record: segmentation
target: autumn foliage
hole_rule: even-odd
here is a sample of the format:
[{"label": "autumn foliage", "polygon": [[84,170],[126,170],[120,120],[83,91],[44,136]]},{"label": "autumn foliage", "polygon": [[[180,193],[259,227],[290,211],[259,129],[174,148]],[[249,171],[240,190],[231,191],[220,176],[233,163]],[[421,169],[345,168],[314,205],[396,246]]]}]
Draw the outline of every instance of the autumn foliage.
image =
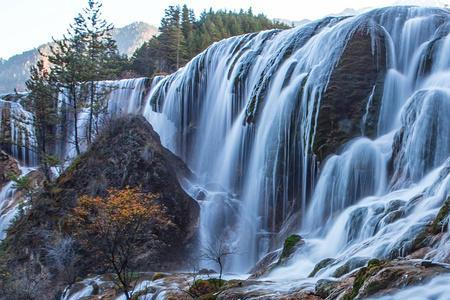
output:
[{"label": "autumn foliage", "polygon": [[80,197],[78,206],[73,210],[72,219],[73,226],[76,230],[76,238],[85,248],[99,256],[117,277],[117,285],[128,297],[132,291],[131,282],[134,269],[132,263],[138,254],[137,246],[147,242],[155,237],[153,232],[163,227],[172,226],[171,222],[165,217],[164,208],[154,202],[160,195],[143,193],[136,188],[128,188],[122,189],[109,189],[105,197],[95,196],[97,197],[86,196]]}]

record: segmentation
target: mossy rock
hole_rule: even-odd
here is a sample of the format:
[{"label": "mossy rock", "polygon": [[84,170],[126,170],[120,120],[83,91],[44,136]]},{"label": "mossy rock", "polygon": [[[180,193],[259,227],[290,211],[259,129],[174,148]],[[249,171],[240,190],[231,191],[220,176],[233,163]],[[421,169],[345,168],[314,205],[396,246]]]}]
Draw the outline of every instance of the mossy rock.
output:
[{"label": "mossy rock", "polygon": [[189,292],[190,294],[195,295],[200,299],[207,300],[212,299],[216,299],[216,296],[214,294],[218,292],[227,282],[227,281],[220,279],[213,278],[209,279],[202,279],[196,280],[192,286],[190,287]]},{"label": "mossy rock", "polygon": [[387,262],[376,259],[373,259],[368,262],[367,266],[360,269],[356,275],[351,293],[347,294],[344,296],[344,300],[351,300],[355,298],[358,294],[365,281],[371,276],[372,276],[380,270],[386,263]]},{"label": "mossy rock", "polygon": [[303,238],[299,235],[294,234],[290,236],[284,241],[283,249],[280,257],[278,263],[279,264],[283,262],[291,256],[295,251],[298,247],[304,244],[304,242]]},{"label": "mossy rock", "polygon": [[430,228],[431,233],[436,234],[440,233],[445,227],[448,223],[448,219],[450,212],[450,195],[444,202],[444,203],[438,213]]},{"label": "mossy rock", "polygon": [[[387,58],[386,53],[385,35],[383,29],[379,26],[367,24],[362,24],[349,38],[341,57],[332,72],[328,83],[321,100],[318,114],[316,135],[314,140],[313,151],[319,161],[323,161],[329,155],[337,152],[340,147],[364,131],[364,135],[372,138],[375,137],[382,97]],[[372,97],[366,118],[366,124],[362,125],[362,119],[367,107],[371,93]],[[379,46],[376,51],[372,52],[374,40]]]},{"label": "mossy rock", "polygon": [[349,273],[354,270],[358,268],[362,267],[368,263],[369,259],[364,257],[354,257],[349,260],[343,264],[343,265],[336,269],[333,275],[333,277],[337,278]]},{"label": "mossy rock", "polygon": [[322,279],[318,281],[315,287],[315,294],[319,296],[324,299],[327,298],[340,283],[339,281],[332,280],[326,279]]},{"label": "mossy rock", "polygon": [[411,252],[415,251],[422,248],[427,247],[432,239],[433,235],[439,234],[440,232],[444,231],[448,222],[448,218],[450,214],[450,195],[444,202],[438,213],[432,223],[427,226],[420,232],[417,235],[411,242]]},{"label": "mossy rock", "polygon": [[316,264],[313,270],[309,275],[308,277],[314,277],[319,271],[328,266],[336,262],[336,259],[332,258],[327,258],[320,261],[320,262]]}]

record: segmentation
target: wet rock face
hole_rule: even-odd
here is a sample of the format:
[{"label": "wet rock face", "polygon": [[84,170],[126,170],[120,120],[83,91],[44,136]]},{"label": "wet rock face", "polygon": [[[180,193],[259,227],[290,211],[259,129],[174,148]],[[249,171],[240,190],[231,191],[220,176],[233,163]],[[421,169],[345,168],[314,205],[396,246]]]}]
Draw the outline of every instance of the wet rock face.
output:
[{"label": "wet rock face", "polygon": [[[138,187],[142,192],[161,195],[157,201],[165,207],[168,218],[174,223],[175,227],[165,232],[161,232],[159,237],[166,246],[164,259],[171,260],[185,251],[185,247],[196,232],[199,214],[199,207],[196,201],[188,196],[181,187],[178,181],[177,176],[191,176],[190,171],[181,160],[161,145],[159,137],[153,130],[150,124],[142,117],[126,117],[114,121],[98,138],[88,151],[76,159],[66,172],[58,179],[57,184],[59,191],[55,198],[61,207],[72,208],[80,195],[104,195],[108,188]],[[150,255],[143,248],[143,256]]]},{"label": "wet rock face", "polygon": [[281,254],[281,250],[282,249],[271,252],[262,258],[249,272],[251,274],[250,279],[252,279],[260,277],[268,273],[275,267],[276,267],[277,263],[280,258]]},{"label": "wet rock face", "polygon": [[258,278],[265,275],[269,274],[273,269],[279,266],[286,264],[294,255],[298,249],[305,245],[304,239],[299,235],[293,234],[286,238],[283,245],[283,248],[271,252],[262,258],[250,271],[251,274],[250,279]]},{"label": "wet rock face", "polygon": [[419,260],[403,260],[383,261],[373,260],[368,263],[368,266],[361,269],[356,275],[352,291],[350,294],[345,295],[344,299],[365,299],[369,297],[377,297],[392,293],[399,289],[425,282],[436,275],[450,272],[448,266],[427,263]]},{"label": "wet rock face", "polygon": [[17,176],[21,173],[20,172],[17,161],[13,158],[3,151],[0,150],[0,188],[2,188],[9,180],[9,176],[12,175]]},{"label": "wet rock face", "polygon": [[[371,37],[367,26],[361,26],[349,40],[339,62],[332,73],[327,87],[322,98],[319,112],[314,150],[320,161],[324,159],[352,138],[362,134],[371,137],[375,135],[383,89],[383,85],[386,66],[386,47],[383,33],[379,27],[370,28],[375,36]],[[372,49],[372,38],[375,38],[375,49]],[[368,111],[363,125],[362,120],[366,112],[367,107]]]},{"label": "wet rock face", "polygon": [[332,258],[327,258],[320,261],[320,262],[316,264],[313,270],[308,277],[313,277],[320,271],[330,265],[331,265],[336,262],[336,259]]}]

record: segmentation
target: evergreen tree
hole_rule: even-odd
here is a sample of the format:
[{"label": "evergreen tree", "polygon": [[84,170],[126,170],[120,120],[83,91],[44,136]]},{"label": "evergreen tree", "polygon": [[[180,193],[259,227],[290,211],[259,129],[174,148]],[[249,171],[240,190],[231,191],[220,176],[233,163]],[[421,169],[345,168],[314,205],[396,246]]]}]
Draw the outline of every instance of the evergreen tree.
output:
[{"label": "evergreen tree", "polygon": [[138,74],[149,77],[156,73],[157,73],[164,69],[162,59],[161,48],[159,39],[153,38],[142,45],[141,47],[136,50],[131,59],[131,68]]},{"label": "evergreen tree", "polygon": [[[99,117],[107,112],[107,96],[115,87],[104,84],[99,84],[99,81],[115,78],[124,64],[124,58],[119,55],[116,44],[111,35],[113,26],[101,17],[102,4],[96,0],[89,0],[86,8],[74,18],[73,22],[61,40],[55,40],[50,49],[50,53],[47,57],[50,65],[50,70],[47,75],[46,82],[54,96],[59,95],[58,106],[60,110],[59,114],[66,117],[61,120],[64,126],[73,125],[73,136],[71,141],[77,154],[81,154],[81,145],[84,141],[88,146],[92,141],[93,137],[98,130]],[[79,115],[84,108],[89,112],[86,128],[80,131],[80,124]],[[39,83],[37,75],[30,83],[28,88],[31,94],[39,95]],[[42,65],[38,65],[32,70],[32,74],[38,73]],[[81,136],[83,131],[86,136]],[[57,138],[67,139],[62,136]]]},{"label": "evergreen tree", "polygon": [[107,97],[114,87],[110,85],[103,84],[99,86],[97,81],[112,79],[117,72],[117,68],[121,65],[114,63],[120,59],[116,43],[112,36],[113,25],[102,18],[101,13],[102,4],[98,1],[94,0],[88,0],[88,6],[78,16],[73,27],[76,34],[80,36],[85,46],[85,51],[86,63],[83,70],[83,78],[82,82],[86,85],[86,90],[88,101],[86,104],[89,110],[89,118],[86,130],[86,139],[88,146],[92,141],[93,135],[97,133],[99,117],[107,112]]},{"label": "evergreen tree", "polygon": [[37,149],[31,149],[37,152],[39,161],[42,168],[47,179],[50,180],[51,174],[50,168],[52,167],[51,160],[52,162],[51,149],[52,145],[56,142],[56,138],[54,129],[58,121],[56,92],[54,88],[50,83],[50,75],[42,59],[37,62],[36,66],[31,67],[30,72],[30,78],[26,83],[27,88],[30,92],[27,99],[28,105],[34,113],[37,144]]},{"label": "evergreen tree", "polygon": [[230,11],[213,11],[212,9],[202,12],[197,20],[195,17],[193,11],[185,5],[181,8],[177,6],[170,6],[165,10],[165,14],[161,22],[160,31],[160,35],[153,38],[134,53],[130,64],[133,71],[143,76],[152,76],[156,73],[170,73],[175,71],[186,63],[196,55],[207,48],[214,42],[232,36],[269,29],[279,28],[283,29],[289,27],[283,24],[273,22],[263,15],[255,15],[251,9],[246,11],[242,10],[237,13]]},{"label": "evergreen tree", "polygon": [[186,54],[185,49],[186,49],[184,36],[181,24],[181,11],[179,6],[171,6],[165,11],[165,15],[161,22],[160,32],[162,33],[158,37],[160,44],[160,53],[164,53],[165,58],[164,63],[164,68],[170,72],[176,71],[185,61]]},{"label": "evergreen tree", "polygon": [[194,31],[194,26],[195,18],[194,14],[192,10],[188,9],[187,5],[182,6],[182,13],[181,26],[185,43],[185,49],[184,53],[186,57],[183,58],[187,60],[189,59],[189,58],[193,56],[194,51],[193,42],[192,36]]},{"label": "evergreen tree", "polygon": [[74,128],[72,144],[73,143],[77,154],[81,154],[79,131],[78,125],[79,123],[78,116],[82,108],[83,103],[85,99],[83,92],[82,83],[85,78],[83,75],[86,64],[85,47],[81,37],[77,35],[71,26],[68,31],[68,35],[64,36],[62,40],[54,40],[54,45],[50,47],[50,55],[47,57],[51,65],[50,70],[50,82],[61,96],[62,106],[64,113],[68,113],[72,116]]}]

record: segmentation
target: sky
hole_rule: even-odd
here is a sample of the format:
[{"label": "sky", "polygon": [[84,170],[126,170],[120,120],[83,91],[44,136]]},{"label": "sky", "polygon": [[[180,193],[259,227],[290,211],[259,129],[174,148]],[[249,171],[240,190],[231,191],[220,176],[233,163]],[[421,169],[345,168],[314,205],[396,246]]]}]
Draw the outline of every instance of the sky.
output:
[{"label": "sky", "polygon": [[[278,18],[291,20],[316,19],[332,13],[338,13],[347,8],[360,9],[370,7],[381,7],[398,3],[405,4],[418,4],[436,6],[442,6],[445,0],[315,0],[311,1],[299,0],[191,0],[187,1],[167,0],[103,0],[104,12],[104,17],[118,28],[136,21],[143,21],[153,25],[158,26],[165,9],[168,5],[181,5],[186,4],[196,12],[197,16],[203,9],[227,9],[238,10],[242,8],[246,9],[251,7],[255,13],[263,13],[270,18]],[[67,27],[76,15],[86,4],[88,0],[0,0],[0,58],[6,59],[13,55],[33,48],[50,41],[52,37],[61,37]]]}]

